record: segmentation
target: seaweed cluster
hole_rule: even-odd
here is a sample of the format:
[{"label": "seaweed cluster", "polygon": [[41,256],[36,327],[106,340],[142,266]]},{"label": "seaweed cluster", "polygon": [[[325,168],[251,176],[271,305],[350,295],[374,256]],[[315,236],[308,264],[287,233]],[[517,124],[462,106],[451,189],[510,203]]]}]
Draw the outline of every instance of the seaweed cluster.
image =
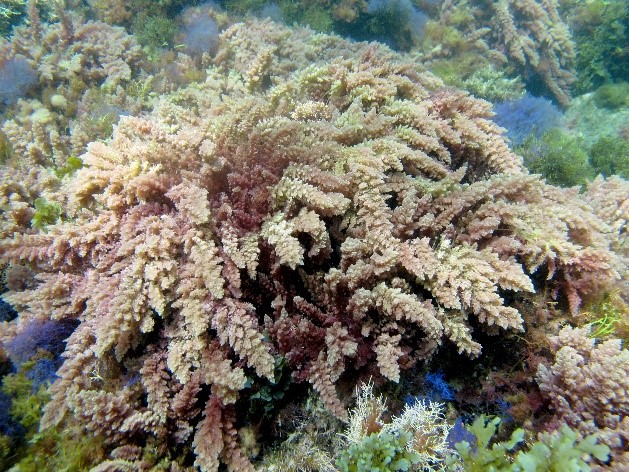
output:
[{"label": "seaweed cluster", "polygon": [[[308,471],[418,470],[481,471],[621,470],[629,466],[628,374],[629,286],[627,282],[629,201],[629,105],[623,62],[626,20],[616,1],[352,0],[212,2],[99,0],[42,2],[33,0],[0,6],[0,269],[0,468],[21,470]],[[381,42],[358,42],[335,33]]]}]

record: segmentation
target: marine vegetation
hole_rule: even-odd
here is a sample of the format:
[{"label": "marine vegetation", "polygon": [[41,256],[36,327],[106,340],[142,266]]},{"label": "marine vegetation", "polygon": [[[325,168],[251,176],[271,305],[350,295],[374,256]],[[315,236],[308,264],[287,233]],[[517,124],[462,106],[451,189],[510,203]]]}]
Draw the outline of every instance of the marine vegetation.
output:
[{"label": "marine vegetation", "polygon": [[437,403],[418,401],[406,406],[401,414],[389,419],[385,418],[387,410],[384,399],[373,394],[373,384],[362,384],[357,393],[357,402],[355,408],[351,411],[347,429],[344,435],[347,449],[343,450],[336,462],[341,472],[354,472],[367,470],[390,471],[422,470],[427,471],[440,470],[445,463],[447,451],[447,438],[451,427],[446,420],[441,404]]},{"label": "marine vegetation", "polygon": [[574,86],[578,93],[590,92],[605,84],[629,80],[629,13],[625,0],[586,0],[572,3],[569,9],[569,20],[571,24],[577,46],[576,66],[577,74],[577,80]]},{"label": "marine vegetation", "polygon": [[[627,388],[629,352],[609,326],[597,337],[596,318],[616,316],[605,300],[622,310],[629,294],[627,283],[629,184],[620,177],[560,172],[557,182],[567,175],[582,187],[562,188],[528,170],[495,120],[492,104],[449,85],[427,70],[441,55],[399,53],[380,43],[364,43],[250,16],[239,22],[214,3],[91,1],[82,10],[54,3],[55,21],[44,21],[30,2],[28,23],[14,28],[11,40],[0,43],[0,63],[22,61],[37,81],[8,104],[0,125],[10,154],[0,171],[0,291],[7,306],[0,320],[0,376],[13,398],[0,398],[29,431],[0,430],[0,458],[25,470],[285,471],[298,470],[464,470],[500,459],[506,470],[563,467],[567,470],[618,470],[627,465]],[[573,44],[554,1],[500,1],[485,11],[486,2],[412,3],[442,20],[460,40],[499,53],[528,86],[534,80],[561,105],[567,103],[573,75]],[[154,24],[140,43],[127,29],[138,6],[146,5],[146,18],[170,11],[173,23]],[[490,408],[515,418],[504,434],[483,414]],[[345,15],[378,5],[345,1]],[[483,29],[492,10],[502,26],[491,34]],[[541,136],[548,146],[538,156],[543,163],[556,140]],[[467,436],[448,437],[471,423]],[[507,367],[495,368],[497,359],[515,360]],[[529,40],[513,42],[523,32]]]},{"label": "marine vegetation", "polygon": [[595,175],[594,170],[590,165],[588,154],[578,139],[557,128],[548,130],[537,139],[533,133],[522,145],[517,151],[523,155],[526,167],[532,172],[541,174],[552,184],[568,187],[585,184],[588,178],[592,179]]},{"label": "marine vegetation", "polygon": [[609,454],[609,447],[597,443],[597,439],[595,435],[588,436],[581,440],[575,432],[565,425],[558,431],[552,434],[546,433],[542,435],[539,440],[532,443],[524,450],[515,453],[517,446],[524,441],[524,430],[520,429],[513,431],[509,439],[504,441],[495,441],[494,437],[501,418],[487,418],[481,415],[468,428],[474,435],[475,441],[473,445],[466,441],[457,443],[456,448],[460,455],[464,466],[464,470],[468,472],[483,472],[489,470],[505,472],[551,472],[555,471],[588,472],[592,470],[587,463],[593,456],[602,461],[608,460]]},{"label": "marine vegetation", "polygon": [[607,177],[615,175],[619,176],[625,179],[629,179],[629,141],[615,138],[610,136],[603,136],[594,144],[590,150],[590,162],[596,173],[599,173]]},{"label": "marine vegetation", "polygon": [[603,85],[596,90],[593,95],[594,101],[599,108],[616,109],[624,107],[629,107],[629,82],[618,82],[620,83],[608,84]]},{"label": "marine vegetation", "polygon": [[[528,91],[536,95],[546,95],[565,107],[570,103],[570,88],[576,79],[575,64],[576,53],[575,44],[568,25],[560,14],[560,2],[556,0],[537,1],[533,0],[450,0],[444,2],[438,16],[426,26],[427,36],[422,48],[424,61],[430,62],[455,64],[459,71],[468,74],[480,67],[490,64],[504,68],[507,72],[521,76],[525,81]],[[456,64],[467,63],[467,72]]]}]

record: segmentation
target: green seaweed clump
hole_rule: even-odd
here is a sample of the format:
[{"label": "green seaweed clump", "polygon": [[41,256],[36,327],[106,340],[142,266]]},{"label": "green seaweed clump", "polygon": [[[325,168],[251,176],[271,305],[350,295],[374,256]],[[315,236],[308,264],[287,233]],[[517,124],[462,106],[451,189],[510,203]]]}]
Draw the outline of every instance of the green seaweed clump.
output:
[{"label": "green seaweed clump", "polygon": [[410,466],[420,462],[420,457],[418,453],[407,450],[407,446],[412,440],[412,433],[408,431],[400,431],[397,435],[388,432],[374,433],[363,437],[360,443],[351,445],[348,449],[343,451],[337,461],[337,466],[343,472],[358,472],[362,471],[383,472],[408,471]]},{"label": "green seaweed clump", "polygon": [[137,40],[146,50],[149,58],[154,59],[158,58],[158,52],[162,49],[172,47],[177,28],[175,21],[167,17],[159,15],[151,15],[149,16],[140,16],[133,26],[134,33]]},{"label": "green seaweed clump", "polygon": [[589,472],[591,469],[587,462],[595,458],[601,461],[606,461],[609,457],[610,450],[608,446],[597,443],[597,438],[595,434],[590,435],[580,441],[577,433],[565,424],[560,430],[553,433],[541,433],[539,441],[534,442],[528,451],[521,451],[517,457],[517,466],[512,470],[527,472]]},{"label": "green seaweed clump", "polygon": [[629,311],[629,307],[616,290],[611,292],[606,292],[595,300],[586,305],[579,315],[581,325],[590,325],[591,329],[589,337],[597,339],[620,338],[626,342],[629,338],[629,319],[626,315]]},{"label": "green seaweed clump", "polygon": [[267,380],[248,378],[247,383],[250,388],[255,385],[256,389],[249,398],[250,403],[247,416],[251,418],[271,418],[276,410],[284,406],[285,400],[290,390],[295,384],[288,368],[286,359],[281,356],[275,356],[274,379],[273,383]]},{"label": "green seaweed clump", "polygon": [[33,382],[26,375],[37,366],[34,359],[23,364],[17,373],[10,374],[3,378],[2,391],[12,398],[10,415],[26,429],[24,441],[19,444],[13,444],[10,438],[0,436],[0,466],[7,466],[11,461],[15,464],[12,470],[23,472],[47,472],[88,470],[104,458],[104,442],[102,438],[75,428],[50,428],[40,432],[38,430],[43,408],[50,398],[47,389],[47,383],[43,383],[34,391]]},{"label": "green seaweed clump", "polygon": [[12,451],[12,440],[9,436],[0,434],[0,465],[3,469],[7,468],[7,463]]},{"label": "green seaweed clump", "polygon": [[37,390],[33,392],[32,385],[32,381],[26,377],[26,373],[30,371],[35,365],[35,361],[31,360],[23,364],[18,373],[10,374],[3,378],[2,385],[2,392],[12,397],[12,401],[10,409],[11,416],[16,420],[28,431],[34,431],[37,427],[41,418],[42,408],[45,403],[49,400],[46,384],[41,384]]},{"label": "green seaweed clump", "polygon": [[4,133],[0,131],[0,163],[5,164],[10,160],[13,155],[13,151],[12,146],[10,142]]},{"label": "green seaweed clump", "polygon": [[21,454],[22,458],[15,466],[15,470],[22,472],[41,472],[80,471],[89,470],[103,460],[105,456],[104,438],[73,429],[50,428],[40,433],[35,434],[30,438],[28,446]]},{"label": "green seaweed clump", "polygon": [[[466,472],[483,472],[488,470],[501,471],[508,471],[512,465],[511,453],[515,450],[516,446],[524,440],[524,430],[519,428],[515,430],[507,441],[495,442],[489,447],[501,421],[500,417],[489,418],[484,415],[479,415],[472,424],[465,428],[475,436],[475,444],[473,445],[466,441],[462,441],[455,444],[455,448],[459,452],[460,460],[463,464]],[[456,455],[450,459],[449,463],[452,465],[456,463]]]},{"label": "green seaweed clump", "polygon": [[331,32],[333,28],[334,22],[331,9],[326,6],[325,2],[317,1],[305,1],[281,0],[278,2],[283,18],[287,24],[297,23],[309,26],[316,31],[323,32]]},{"label": "green seaweed clump", "polygon": [[[0,3],[0,37],[9,38],[13,32],[13,28],[22,24],[27,17],[28,0],[2,0]],[[35,4],[41,19],[48,22],[54,15],[54,6],[55,2],[48,0],[36,0]]]},{"label": "green seaweed clump", "polygon": [[589,162],[589,156],[577,138],[573,137],[558,129],[551,129],[540,138],[530,138],[516,151],[523,156],[525,165],[532,173],[541,174],[550,184],[566,187],[581,185],[594,176],[594,172]]},{"label": "green seaweed clump", "polygon": [[[606,445],[598,444],[596,435],[591,435],[579,441],[577,433],[566,425],[559,430],[552,433],[543,433],[539,435],[539,440],[532,443],[528,448],[515,453],[516,449],[521,446],[524,440],[524,430],[519,428],[514,431],[508,440],[498,442],[492,441],[501,420],[497,417],[491,418],[481,415],[467,429],[475,436],[476,444],[472,445],[466,441],[461,441],[455,445],[466,472],[484,472],[490,470],[497,472],[587,472],[591,470],[588,462],[595,458],[604,462],[608,459],[610,450]],[[457,462],[454,456],[450,462],[451,466]]]},{"label": "green seaweed clump", "polygon": [[0,5],[0,35],[5,38],[9,36],[13,27],[21,22],[26,15],[26,0],[4,0]]},{"label": "green seaweed clump", "polygon": [[629,142],[625,141],[621,139],[608,136],[603,136],[593,145],[590,151],[590,162],[596,173],[600,173],[606,177],[613,175],[617,175],[625,179],[629,179]]},{"label": "green seaweed clump", "polygon": [[48,202],[43,198],[39,197],[34,202],[35,212],[31,220],[31,226],[34,228],[41,229],[49,225],[54,224],[59,220],[62,211],[61,207],[58,203]]},{"label": "green seaweed clump", "polygon": [[625,107],[629,107],[629,82],[620,82],[618,83],[612,83],[603,85],[597,89],[593,96],[593,99],[597,107],[613,110]]},{"label": "green seaweed clump", "polygon": [[66,159],[65,165],[56,168],[55,173],[58,178],[62,178],[65,176],[74,174],[75,171],[83,167],[83,162],[81,158],[75,156],[71,156]]},{"label": "green seaweed clump", "polygon": [[578,94],[586,93],[606,83],[621,80],[629,80],[629,14],[626,0],[591,0],[579,2],[573,15],[571,25],[577,46],[577,80],[574,86],[574,91]]}]

